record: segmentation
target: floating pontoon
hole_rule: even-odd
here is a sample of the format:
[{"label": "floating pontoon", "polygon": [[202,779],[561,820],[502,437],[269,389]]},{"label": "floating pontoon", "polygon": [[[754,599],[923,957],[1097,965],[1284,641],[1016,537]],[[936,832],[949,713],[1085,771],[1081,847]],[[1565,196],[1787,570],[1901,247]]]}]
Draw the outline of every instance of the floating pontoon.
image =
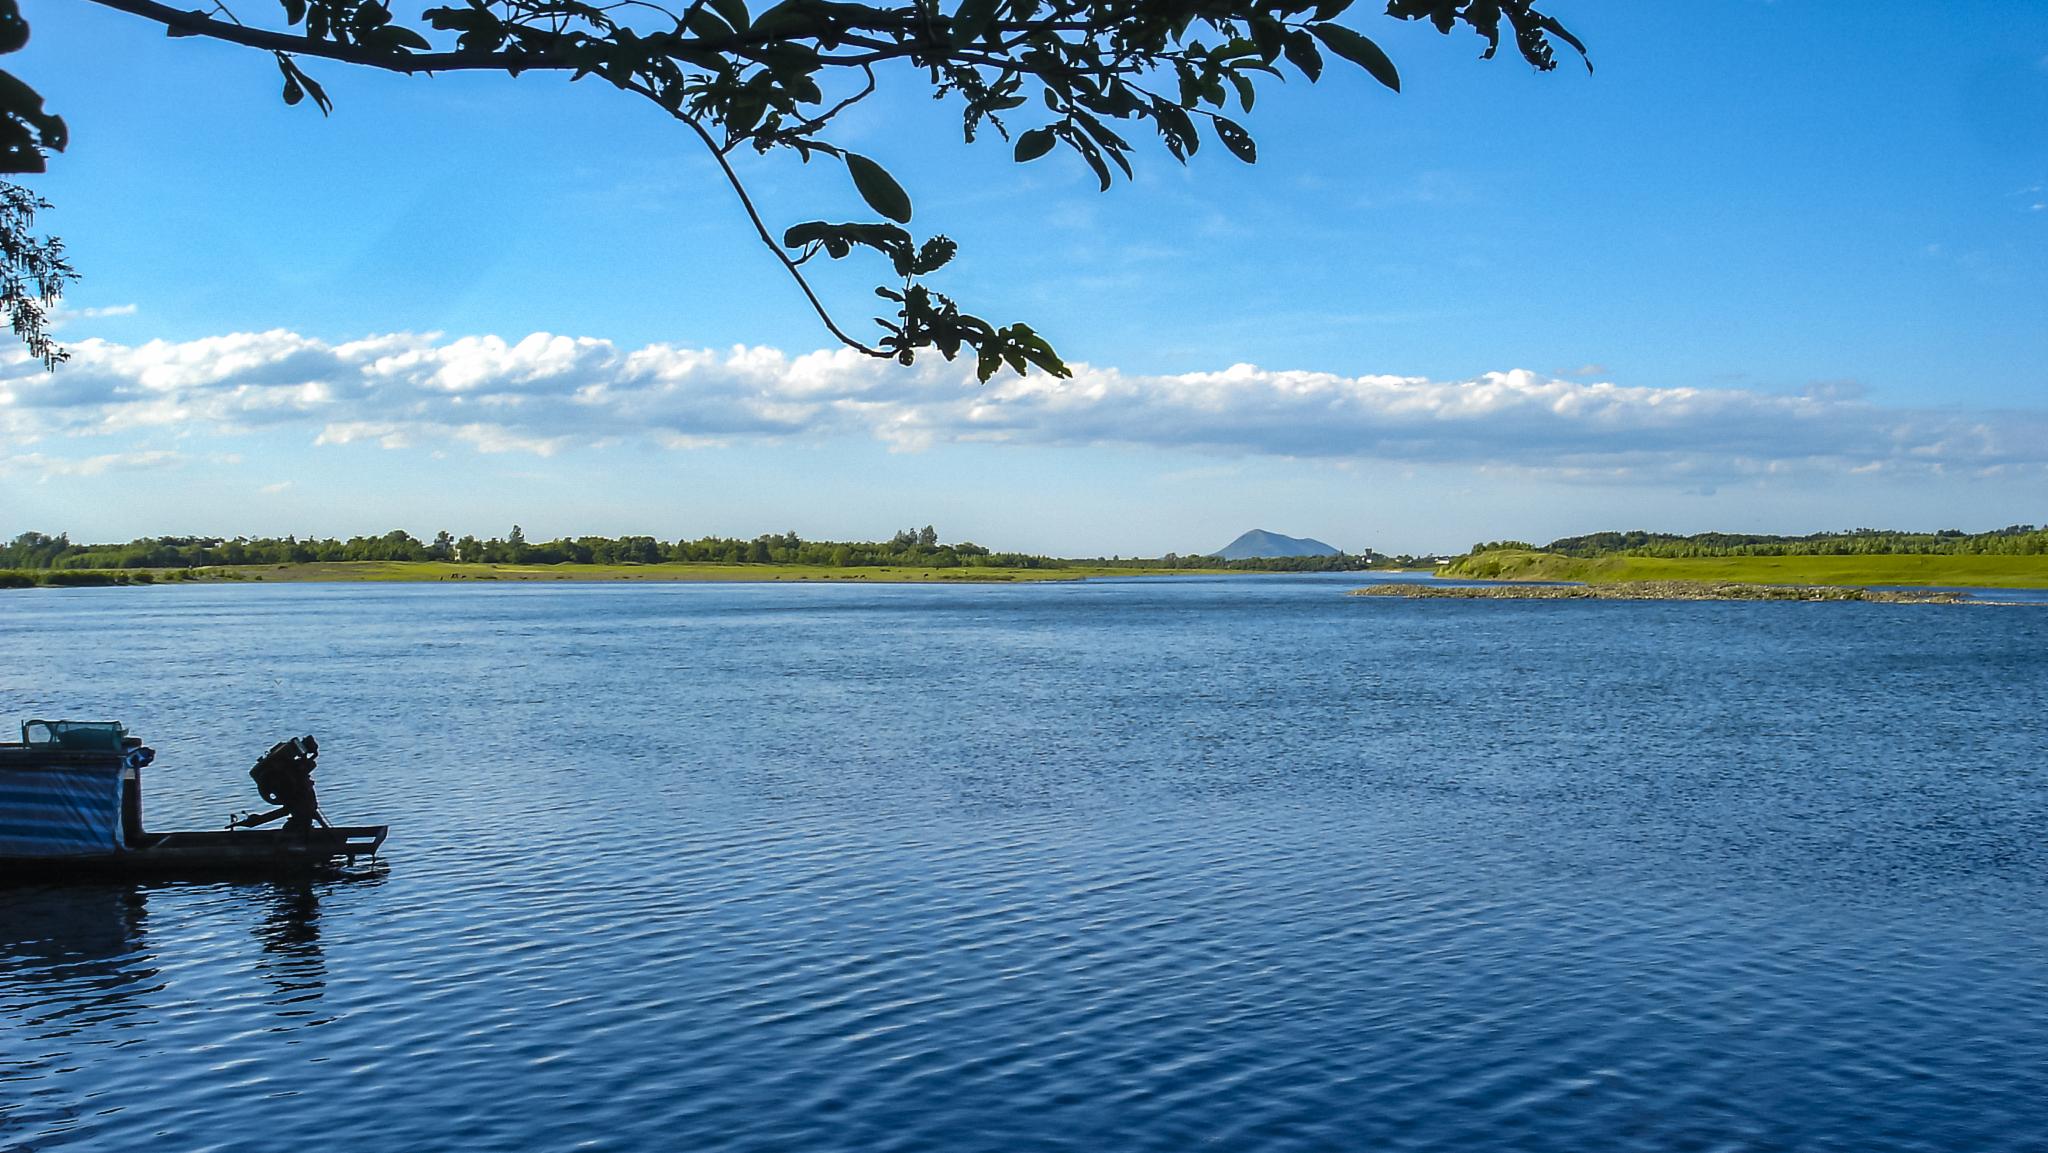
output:
[{"label": "floating pontoon", "polygon": [[330,827],[323,822],[300,828],[150,833],[142,826],[141,773],[155,755],[117,721],[25,721],[20,743],[0,742],[0,880],[129,877],[299,876],[334,871],[375,855],[387,835],[387,826]]}]

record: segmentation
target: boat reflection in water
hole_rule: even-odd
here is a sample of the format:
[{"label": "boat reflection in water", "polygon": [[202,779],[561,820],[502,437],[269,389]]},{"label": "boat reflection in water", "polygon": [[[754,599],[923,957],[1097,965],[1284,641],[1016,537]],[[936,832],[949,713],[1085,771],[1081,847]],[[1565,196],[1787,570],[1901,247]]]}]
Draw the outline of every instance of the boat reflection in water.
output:
[{"label": "boat reflection in water", "polygon": [[[37,1086],[36,1092],[0,1093],[0,1148],[14,1149],[6,1138],[23,1132],[70,1135],[91,1149],[91,1135],[117,1123],[120,1115],[147,1108],[148,1091],[128,1079],[156,1080],[186,1043],[160,1040],[181,1033],[181,1021],[218,1020],[218,1035],[273,1036],[275,1045],[298,1046],[318,1035],[299,1032],[335,1020],[342,1012],[325,1003],[329,977],[322,935],[322,902],[335,885],[377,884],[381,874],[354,880],[276,883],[77,883],[0,886],[0,1084]],[[246,924],[247,935],[217,933],[223,920]]]},{"label": "boat reflection in water", "polygon": [[[86,1025],[105,1025],[136,1013],[136,1003],[169,988],[157,963],[160,943],[151,940],[152,903],[159,907],[154,920],[164,922],[165,906],[204,906],[210,920],[235,904],[245,908],[252,941],[258,946],[251,967],[273,987],[268,1002],[289,1018],[308,1015],[307,1004],[319,1000],[327,979],[321,924],[322,897],[333,884],[380,885],[386,875],[377,873],[347,880],[203,885],[178,883],[0,886],[0,1016],[32,1037],[63,1037]],[[207,952],[219,952],[223,942],[206,942]],[[162,935],[177,936],[176,928],[166,927]]]},{"label": "boat reflection in water", "polygon": [[136,998],[163,989],[163,980],[146,945],[147,894],[136,886],[0,887],[0,1015],[34,1038],[62,1037],[85,1027],[105,1024],[131,1014]]},{"label": "boat reflection in water", "polygon": [[252,923],[253,935],[261,950],[254,967],[273,988],[268,1001],[280,1017],[311,1026],[328,1020],[318,1009],[327,981],[326,955],[322,944],[321,909],[322,896],[335,885],[370,886],[382,884],[388,875],[380,871],[338,881],[295,880],[239,888],[239,894],[260,907],[260,914]]}]

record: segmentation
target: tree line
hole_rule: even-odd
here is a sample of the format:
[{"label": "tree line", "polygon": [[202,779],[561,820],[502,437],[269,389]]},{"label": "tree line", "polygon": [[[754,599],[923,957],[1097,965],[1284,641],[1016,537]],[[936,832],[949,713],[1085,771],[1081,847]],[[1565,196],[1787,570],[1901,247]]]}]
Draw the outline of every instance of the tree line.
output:
[{"label": "tree line", "polygon": [[78,544],[63,533],[24,532],[0,547],[0,569],[58,572],[96,570],[168,570],[364,561],[539,565],[639,565],[693,563],[818,566],[1045,569],[1102,566],[1168,570],[1221,568],[1248,571],[1345,571],[1413,559],[1383,557],[1369,552],[1328,557],[1256,558],[1228,561],[1207,555],[1170,553],[1158,558],[1058,558],[1014,552],[998,552],[969,541],[942,543],[934,526],[901,530],[884,541],[812,541],[791,532],[763,534],[750,539],[710,536],[668,542],[651,536],[576,536],[532,543],[516,524],[504,537],[455,536],[444,530],[425,541],[400,528],[381,535],[338,538],[165,536],[140,538],[121,544]]},{"label": "tree line", "polygon": [[[2048,530],[2032,524],[2016,524],[1987,532],[1967,533],[1957,529],[1917,532],[1863,528],[1794,536],[1711,532],[1685,535],[1640,531],[1596,533],[1557,539],[1541,550],[1578,558],[1618,555],[1671,558],[1773,556],[1929,554],[1946,555],[2048,555]],[[1476,545],[1473,552],[1532,548],[1523,542],[1492,542]]]},{"label": "tree line", "polygon": [[519,524],[501,537],[455,536],[444,529],[425,541],[400,528],[380,535],[339,538],[161,536],[114,544],[76,543],[65,534],[23,533],[0,547],[0,567],[26,570],[163,569],[373,561],[472,564],[645,564],[678,563],[801,564],[844,567],[864,565],[911,565],[949,567],[978,563],[1024,568],[1048,559],[996,553],[972,542],[940,543],[934,527],[900,531],[887,541],[862,542],[807,541],[793,531],[744,539],[709,536],[672,542],[645,535],[567,537],[531,542]]}]

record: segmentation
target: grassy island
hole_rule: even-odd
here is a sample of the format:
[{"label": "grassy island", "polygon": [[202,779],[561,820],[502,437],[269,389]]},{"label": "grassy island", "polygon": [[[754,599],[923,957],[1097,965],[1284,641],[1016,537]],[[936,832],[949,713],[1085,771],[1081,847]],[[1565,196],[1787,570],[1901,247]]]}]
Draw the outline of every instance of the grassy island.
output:
[{"label": "grassy island", "polygon": [[1857,601],[1910,604],[1971,603],[1971,594],[1940,590],[1888,590],[1833,586],[1814,586],[1667,580],[1571,585],[1539,584],[1468,585],[1382,584],[1354,590],[1351,595],[1393,597],[1453,599],[1544,599],[1774,601]]},{"label": "grassy island", "polygon": [[1862,532],[1798,538],[1701,536],[1664,538],[1651,534],[1606,534],[1558,541],[1542,549],[1510,541],[1484,545],[1440,568],[1444,576],[1486,580],[1576,582],[1597,586],[1631,582],[1701,582],[1723,584],[1855,587],[2048,588],[2048,533],[2016,525],[1995,534],[1903,534]]}]

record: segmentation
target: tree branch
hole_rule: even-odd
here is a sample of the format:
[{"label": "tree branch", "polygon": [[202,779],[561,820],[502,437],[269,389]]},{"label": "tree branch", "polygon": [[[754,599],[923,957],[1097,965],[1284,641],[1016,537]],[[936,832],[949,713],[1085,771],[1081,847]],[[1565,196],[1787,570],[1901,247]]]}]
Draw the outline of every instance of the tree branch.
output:
[{"label": "tree branch", "polygon": [[[399,54],[284,34],[216,20],[202,12],[178,10],[152,0],[92,0],[100,4],[163,24],[173,34],[199,35],[255,48],[312,56],[406,73],[440,71],[560,68],[568,65],[539,54],[492,52],[456,52]],[[795,262],[784,251],[765,224],[734,168],[708,131],[694,119],[678,110],[670,114],[689,127],[702,141],[718,165],[761,240],[791,276],[823,324],[836,339],[867,356],[886,359],[892,355],[853,338],[840,328]],[[628,89],[661,104],[656,92],[636,82]],[[873,79],[870,73],[867,91],[872,91]]]},{"label": "tree branch", "polygon": [[213,19],[204,12],[183,10],[150,0],[91,0],[91,2],[159,23],[173,36],[200,36],[261,49],[329,59],[404,73],[474,70],[525,70],[569,67],[567,62],[541,53],[457,51],[430,53],[399,53],[278,32]]},{"label": "tree branch", "polygon": [[[671,112],[672,116],[688,126],[702,142],[718,165],[742,206],[760,239],[792,277],[821,321],[833,336],[847,346],[865,355],[887,360],[893,354],[868,345],[846,334],[837,324],[804,276],[797,261],[790,257],[769,231],[736,172],[709,132],[695,120],[680,112]],[[652,93],[635,88],[643,94],[652,97]]]},{"label": "tree branch", "polygon": [[[555,70],[575,67],[568,59],[546,53],[518,51],[395,52],[252,27],[212,18],[207,12],[177,8],[152,0],[89,0],[97,4],[159,23],[173,36],[200,36],[245,46],[333,60],[409,74],[428,72],[494,70]],[[860,57],[819,56],[830,63],[856,65],[921,53],[939,52],[969,62],[998,66],[1005,62],[933,40],[885,41],[845,36],[844,42],[885,50]],[[691,36],[689,43],[712,52],[739,52],[773,43],[777,37],[748,32],[728,37]],[[994,25],[1004,31],[1068,31],[1099,35],[1105,29],[1089,22],[1045,23],[1005,23]],[[867,20],[846,25],[893,33],[914,27],[909,20],[889,19],[877,11]]]},{"label": "tree branch", "polygon": [[[324,114],[331,103],[292,58],[322,59],[402,74],[541,71],[591,76],[650,100],[690,128],[714,159],[754,228],[834,338],[867,356],[910,362],[919,349],[933,349],[950,360],[971,347],[983,380],[1006,364],[1020,373],[1032,365],[1065,376],[1058,354],[1026,324],[995,327],[919,282],[951,260],[957,246],[941,235],[918,247],[897,224],[804,224],[777,238],[766,225],[728,156],[743,143],[841,158],[866,204],[895,223],[910,222],[910,198],[880,166],[819,137],[835,117],[877,91],[876,64],[902,60],[927,73],[936,97],[959,95],[968,142],[984,122],[1009,141],[1001,115],[1040,95],[1055,119],[1014,139],[1014,159],[1030,162],[1062,142],[1088,164],[1107,191],[1118,169],[1129,178],[1131,145],[1109,124],[1152,122],[1172,156],[1183,161],[1198,148],[1200,117],[1239,161],[1257,159],[1250,133],[1226,116],[1232,98],[1250,112],[1255,86],[1290,66],[1312,81],[1321,74],[1324,49],[1358,66],[1395,92],[1401,87],[1392,62],[1364,35],[1336,22],[1357,0],[1050,0],[1051,7],[973,1],[949,16],[932,0],[824,0],[776,5],[756,19],[741,0],[689,0],[679,15],[656,0],[468,0],[393,19],[390,0],[286,0],[283,29],[245,27],[221,0],[91,0],[163,27],[172,37],[199,37],[274,53],[285,78],[284,100],[297,105],[309,92]],[[876,291],[901,305],[900,324],[881,321],[889,335],[870,346],[840,329],[799,267],[822,249],[837,260],[857,248],[876,250],[892,260],[904,289]],[[1444,33],[1460,21],[1487,38],[1489,58],[1510,29],[1518,53],[1542,72],[1555,68],[1553,38],[1585,52],[1579,41],[1528,0],[1386,0],[1388,16],[1433,22]],[[64,126],[25,88],[0,92],[0,147],[26,153],[39,171],[42,146],[62,150]],[[629,24],[607,14],[622,7],[653,14]],[[1156,75],[1176,95],[1161,95],[1140,82]],[[855,85],[846,68],[860,68],[866,83]]]}]

